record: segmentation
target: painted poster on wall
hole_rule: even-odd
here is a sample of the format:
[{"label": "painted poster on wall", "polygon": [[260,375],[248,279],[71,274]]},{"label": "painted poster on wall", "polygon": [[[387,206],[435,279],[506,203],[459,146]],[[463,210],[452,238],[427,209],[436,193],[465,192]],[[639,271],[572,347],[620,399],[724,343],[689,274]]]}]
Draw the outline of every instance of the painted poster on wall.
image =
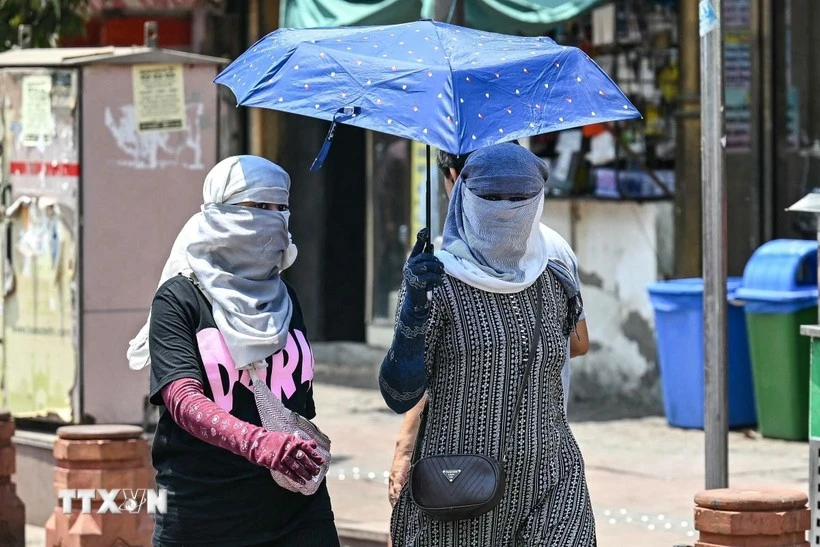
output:
[{"label": "painted poster on wall", "polygon": [[137,131],[141,133],[157,131],[177,131],[186,129],[186,110],[183,73],[181,64],[142,64],[133,66],[133,85],[134,103],[137,122]]}]

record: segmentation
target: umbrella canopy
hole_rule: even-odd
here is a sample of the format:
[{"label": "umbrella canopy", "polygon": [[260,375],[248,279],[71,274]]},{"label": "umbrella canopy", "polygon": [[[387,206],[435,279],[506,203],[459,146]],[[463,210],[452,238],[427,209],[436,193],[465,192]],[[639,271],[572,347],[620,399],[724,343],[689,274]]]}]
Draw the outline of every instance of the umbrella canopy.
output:
[{"label": "umbrella canopy", "polygon": [[241,106],[262,107],[343,123],[415,140],[455,154],[462,154],[496,143],[585,125],[640,117],[639,112],[597,64],[578,48],[560,46],[548,38],[517,37],[478,31],[430,20],[395,25],[306,29],[280,29],[266,36],[241,55],[214,80],[230,88]]}]

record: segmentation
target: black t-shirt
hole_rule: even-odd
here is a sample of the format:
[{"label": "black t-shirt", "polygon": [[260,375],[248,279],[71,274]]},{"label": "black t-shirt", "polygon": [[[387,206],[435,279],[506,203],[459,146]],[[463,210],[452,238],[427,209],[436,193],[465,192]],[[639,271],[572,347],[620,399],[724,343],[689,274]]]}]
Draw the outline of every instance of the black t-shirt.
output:
[{"label": "black t-shirt", "polygon": [[[155,295],[152,307],[149,344],[151,359],[150,397],[152,403],[162,408],[151,452],[158,486],[168,491],[167,513],[156,515],[154,545],[191,545],[248,546],[271,541],[309,522],[333,518],[328,494],[324,482],[316,494],[310,497],[278,487],[268,470],[228,451],[195,438],[176,424],[163,404],[161,390],[171,381],[182,378],[193,378],[202,382],[206,396],[238,419],[261,426],[252,391],[249,373],[235,370],[222,337],[216,327],[209,302],[189,279],[179,275],[162,284]],[[287,287],[294,306],[286,347],[268,358],[266,382],[288,408],[310,419],[315,417],[312,385],[313,360],[301,311],[294,291]]]}]

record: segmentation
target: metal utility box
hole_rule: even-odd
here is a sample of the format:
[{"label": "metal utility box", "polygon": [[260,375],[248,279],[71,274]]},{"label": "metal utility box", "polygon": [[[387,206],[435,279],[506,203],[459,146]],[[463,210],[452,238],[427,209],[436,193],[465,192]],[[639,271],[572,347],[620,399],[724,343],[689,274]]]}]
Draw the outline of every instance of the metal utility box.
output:
[{"label": "metal utility box", "polygon": [[[810,356],[809,395],[809,429],[808,433],[810,454],[809,461],[809,483],[808,488],[810,500],[811,520],[812,524],[809,536],[810,543],[814,545],[820,544],[820,324],[801,326],[801,334],[810,337]],[[818,242],[820,242],[820,193],[810,193],[787,209],[787,211],[814,215],[818,220]]]},{"label": "metal utility box", "polygon": [[20,49],[0,54],[3,201],[5,208],[3,274],[2,353],[0,406],[8,408],[16,417],[43,419],[59,423],[141,423],[149,379],[148,368],[134,373],[125,360],[128,344],[145,321],[160,274],[178,230],[202,204],[202,185],[207,172],[220,159],[218,149],[219,106],[216,85],[211,82],[227,60],[149,47]]}]

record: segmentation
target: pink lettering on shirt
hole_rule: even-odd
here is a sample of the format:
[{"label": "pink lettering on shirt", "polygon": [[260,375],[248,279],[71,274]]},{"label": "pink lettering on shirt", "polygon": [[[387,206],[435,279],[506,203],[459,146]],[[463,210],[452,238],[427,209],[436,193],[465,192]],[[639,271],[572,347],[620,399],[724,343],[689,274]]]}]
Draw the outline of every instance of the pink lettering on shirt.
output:
[{"label": "pink lettering on shirt", "polygon": [[[217,328],[208,328],[197,332],[197,340],[207,379],[214,397],[214,402],[227,411],[233,410],[233,389],[237,381],[250,388],[251,384],[250,373],[237,370],[223,337]],[[303,333],[297,329],[289,332],[285,347],[266,360],[271,368],[269,375],[260,370],[260,378],[269,378],[268,385],[274,395],[281,399],[292,397],[297,389],[297,380],[300,384],[312,381],[314,376],[314,362],[312,352]],[[294,378],[301,362],[301,372],[298,378]],[[227,386],[222,380],[227,375]]]}]

